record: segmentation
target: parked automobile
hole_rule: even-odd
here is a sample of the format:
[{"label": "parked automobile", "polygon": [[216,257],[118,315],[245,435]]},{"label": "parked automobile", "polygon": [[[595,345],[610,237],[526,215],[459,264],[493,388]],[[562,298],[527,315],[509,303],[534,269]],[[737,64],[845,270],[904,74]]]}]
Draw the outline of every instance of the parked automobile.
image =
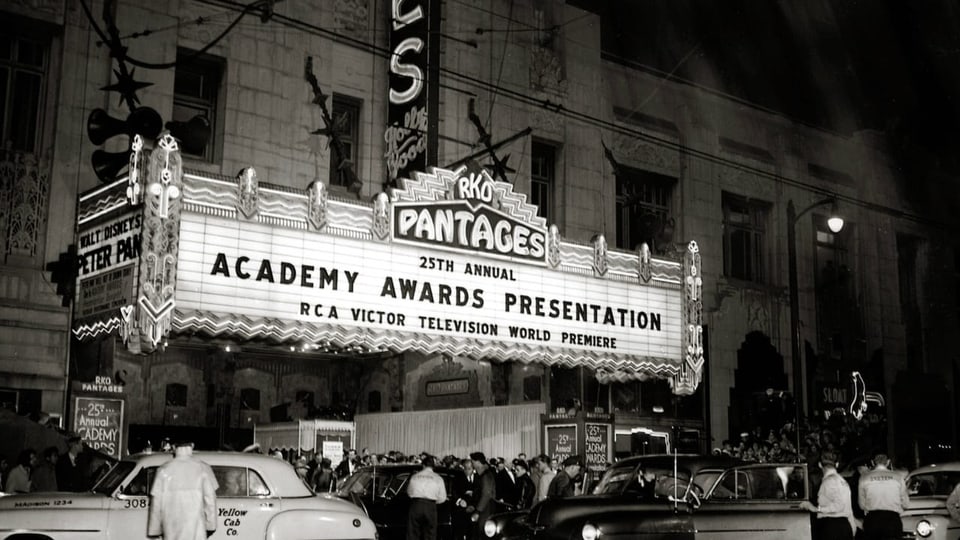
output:
[{"label": "parked automobile", "polygon": [[[657,455],[630,458],[616,463],[605,472],[592,494],[543,501],[528,511],[493,516],[483,526],[487,538],[502,540],[595,540],[599,538],[725,539],[748,540],[764,538],[788,538],[792,540],[809,540],[811,536],[811,515],[799,507],[809,494],[806,464],[755,464],[721,456]],[[656,489],[653,494],[639,487],[638,478],[641,469],[656,476]]]},{"label": "parked automobile", "polygon": [[[212,539],[325,539],[376,540],[376,530],[371,520],[355,505],[332,496],[315,496],[288,463],[265,455],[246,453],[197,452],[193,454],[211,466],[219,484],[217,492],[218,524]],[[172,458],[172,453],[136,454],[118,462],[88,493],[59,492],[13,495],[0,498],[0,540],[27,540],[93,539],[100,540],[147,538],[147,519],[150,502],[149,493],[157,468]]]},{"label": "parked automobile", "polygon": [[[388,464],[380,466],[369,466],[361,467],[345,480],[338,491],[339,496],[363,507],[376,525],[380,540],[402,540],[406,538],[406,525],[410,500],[406,492],[407,482],[410,476],[421,470],[421,466],[416,464]],[[438,506],[438,526],[437,537],[442,540],[450,540],[453,536],[453,522],[458,516],[454,502],[459,495],[455,492],[464,479],[464,474],[461,470],[437,466],[433,470],[443,478],[448,497],[446,502]]]},{"label": "parked automobile", "polygon": [[909,473],[906,479],[907,487],[910,497],[910,503],[902,515],[904,533],[903,537],[907,539],[950,540],[960,540],[960,523],[951,519],[945,504],[947,498],[960,481],[960,461],[921,467]]}]

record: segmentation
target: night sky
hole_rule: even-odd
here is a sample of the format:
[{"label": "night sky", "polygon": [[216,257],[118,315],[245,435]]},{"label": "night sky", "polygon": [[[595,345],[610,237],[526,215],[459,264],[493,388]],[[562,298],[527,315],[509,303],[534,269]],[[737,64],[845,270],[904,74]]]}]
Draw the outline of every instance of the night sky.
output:
[{"label": "night sky", "polygon": [[960,101],[960,3],[955,0],[612,0],[592,2],[569,2],[602,14],[604,54],[650,67],[769,108],[806,123],[848,135],[865,128],[885,132],[898,167],[916,184],[919,177],[929,193],[913,191],[919,202],[934,203],[950,185],[954,194],[960,192],[958,181],[936,179],[925,170],[932,162],[956,176],[960,169]]}]

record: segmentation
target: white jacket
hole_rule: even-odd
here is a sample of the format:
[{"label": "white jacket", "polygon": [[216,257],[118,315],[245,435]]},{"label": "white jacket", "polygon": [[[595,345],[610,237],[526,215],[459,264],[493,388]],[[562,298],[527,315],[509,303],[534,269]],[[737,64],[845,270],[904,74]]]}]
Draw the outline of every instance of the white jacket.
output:
[{"label": "white jacket", "polygon": [[210,466],[178,448],[176,457],[159,468],[152,486],[151,493],[152,497],[148,523],[148,536],[162,535],[165,540],[203,540],[207,538],[206,531],[215,531],[217,524],[216,491],[218,484]]}]

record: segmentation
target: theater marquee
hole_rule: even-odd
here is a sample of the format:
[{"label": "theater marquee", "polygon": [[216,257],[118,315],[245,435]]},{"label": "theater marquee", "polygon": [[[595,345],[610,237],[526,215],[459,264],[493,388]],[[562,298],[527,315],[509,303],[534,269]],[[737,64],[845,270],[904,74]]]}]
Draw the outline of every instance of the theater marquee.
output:
[{"label": "theater marquee", "polygon": [[[329,198],[322,183],[314,183],[304,193],[260,184],[249,168],[235,182],[184,174],[178,200],[169,200],[170,219],[178,221],[176,243],[168,242],[165,248],[145,234],[142,268],[149,268],[148,261],[171,261],[176,282],[154,281],[146,289],[155,294],[145,303],[140,299],[134,332],[126,334],[131,350],[148,353],[164,335],[181,333],[202,334],[236,340],[268,340],[302,348],[438,352],[490,359],[592,367],[601,379],[614,380],[654,377],[670,379],[677,393],[691,393],[699,383],[702,367],[699,256],[696,244],[691,242],[683,261],[653,258],[645,246],[633,253],[608,249],[604,237],[597,235],[590,244],[567,243],[510,184],[495,181],[485,172],[436,169],[401,180],[399,189],[378,195],[372,205]],[[158,230],[150,213],[164,206],[147,198],[144,231]]]}]

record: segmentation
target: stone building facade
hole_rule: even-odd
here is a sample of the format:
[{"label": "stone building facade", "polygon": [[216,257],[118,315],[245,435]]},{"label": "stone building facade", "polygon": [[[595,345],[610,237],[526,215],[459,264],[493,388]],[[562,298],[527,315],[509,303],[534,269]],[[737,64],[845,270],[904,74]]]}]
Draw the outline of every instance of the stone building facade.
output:
[{"label": "stone building facade", "polygon": [[[601,16],[561,0],[444,1],[434,46],[440,49],[436,166],[447,165],[484,150],[469,114],[471,104],[495,143],[531,129],[497,150],[509,163],[511,180],[569,240],[586,243],[601,232],[613,247],[632,250],[645,241],[661,254],[672,255],[689,239],[701,245],[708,368],[704,386],[691,398],[676,398],[659,382],[601,385],[588,372],[398,352],[372,358],[332,351],[307,359],[297,345],[224,344],[189,336],[172,336],[168,348],[144,357],[125,353],[121,343],[80,344],[69,340],[69,318],[44,267],[73,242],[77,194],[99,186],[88,159],[96,148],[86,135],[89,111],[101,107],[120,120],[129,112],[105,86],[114,82],[113,63],[81,1],[8,2],[2,9],[6,36],[23,58],[2,60],[9,69],[33,73],[39,100],[28,143],[17,139],[21,126],[4,126],[1,205],[4,249],[0,277],[0,388],[5,406],[69,415],[70,383],[100,375],[124,379],[130,425],[246,428],[259,421],[314,413],[343,417],[355,413],[543,402],[550,411],[574,401],[617,413],[619,432],[666,433],[680,425],[696,449],[706,450],[760,422],[766,389],[789,394],[793,388],[786,204],[802,208],[834,196],[847,225],[838,235],[825,229],[829,206],[817,207],[797,220],[800,329],[808,416],[844,406],[850,371],[863,372],[867,387],[885,398],[885,437],[901,456],[916,456],[928,447],[956,444],[958,357],[949,339],[958,329],[959,247],[942,219],[910,204],[879,132],[841,134],[818,129],[692,82],[672,79],[604,54]],[[136,94],[165,120],[185,120],[200,110],[212,120],[212,136],[201,152],[185,158],[185,168],[233,179],[245,167],[255,167],[260,181],[301,189],[316,179],[327,181],[332,196],[368,201],[386,186],[384,130],[388,112],[390,6],[416,4],[375,0],[282,2],[262,21],[255,10],[213,42],[240,13],[236,5],[210,0],[169,3],[119,2],[113,7],[117,25],[125,39],[130,57],[170,68],[136,68],[135,78],[152,84]],[[342,185],[325,136],[311,133],[324,125],[303,71],[307,56],[346,140],[361,187]],[[467,373],[472,386],[462,401],[429,397],[424,382],[448,372]],[[102,3],[86,1],[95,24],[103,27]],[[27,94],[10,93],[4,106],[11,111]],[[113,137],[103,147],[122,152],[125,138]],[[626,436],[617,451],[636,451]],[[782,403],[781,421],[794,416]]]}]

